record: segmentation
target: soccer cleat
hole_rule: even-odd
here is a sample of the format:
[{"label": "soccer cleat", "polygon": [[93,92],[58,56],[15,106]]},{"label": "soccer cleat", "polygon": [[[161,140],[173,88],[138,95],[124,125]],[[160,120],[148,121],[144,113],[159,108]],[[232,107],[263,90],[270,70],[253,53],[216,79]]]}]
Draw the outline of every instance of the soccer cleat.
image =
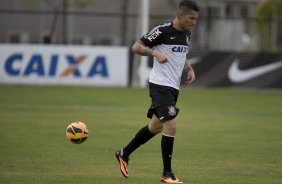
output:
[{"label": "soccer cleat", "polygon": [[161,182],[173,184],[182,184],[183,182],[176,178],[172,172],[166,172],[168,173],[164,173],[162,177],[161,175]]},{"label": "soccer cleat", "polygon": [[125,178],[128,178],[128,163],[129,159],[122,156],[122,150],[117,151],[115,152],[115,156],[120,166],[120,170],[122,174]]}]

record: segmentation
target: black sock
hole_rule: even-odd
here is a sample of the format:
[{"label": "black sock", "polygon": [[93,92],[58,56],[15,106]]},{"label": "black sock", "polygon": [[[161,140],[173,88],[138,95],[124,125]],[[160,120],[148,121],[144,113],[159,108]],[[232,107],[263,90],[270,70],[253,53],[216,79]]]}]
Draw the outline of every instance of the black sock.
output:
[{"label": "black sock", "polygon": [[164,173],[168,172],[172,172],[171,167],[171,162],[173,150],[174,136],[165,135],[163,134],[161,142],[162,153],[163,163],[164,171],[163,171]]},{"label": "black sock", "polygon": [[131,153],[143,144],[145,143],[153,137],[154,137],[154,134],[151,133],[147,124],[145,127],[141,128],[137,134],[135,136],[129,143],[124,149],[123,147],[123,155],[124,157],[128,157]]}]

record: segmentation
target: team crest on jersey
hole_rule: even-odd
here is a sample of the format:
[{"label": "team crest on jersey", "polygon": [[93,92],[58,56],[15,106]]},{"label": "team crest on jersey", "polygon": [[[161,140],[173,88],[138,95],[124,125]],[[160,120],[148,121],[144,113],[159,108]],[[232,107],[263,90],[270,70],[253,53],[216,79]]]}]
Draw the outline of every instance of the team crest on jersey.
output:
[{"label": "team crest on jersey", "polygon": [[168,109],[168,114],[171,116],[175,116],[176,114],[176,110],[175,106],[169,106]]}]

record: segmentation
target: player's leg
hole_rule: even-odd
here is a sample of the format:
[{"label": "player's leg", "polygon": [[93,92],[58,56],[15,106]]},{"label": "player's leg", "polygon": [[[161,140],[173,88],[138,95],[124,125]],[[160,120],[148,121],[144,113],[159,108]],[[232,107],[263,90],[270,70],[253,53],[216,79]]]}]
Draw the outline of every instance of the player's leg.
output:
[{"label": "player's leg", "polygon": [[162,154],[163,162],[163,175],[165,175],[165,173],[169,173],[172,172],[171,165],[172,156],[173,152],[174,138],[176,131],[176,123],[175,119],[164,122],[163,125],[164,129],[161,141]]},{"label": "player's leg", "polygon": [[150,140],[153,137],[158,133],[162,131],[162,124],[158,118],[153,114],[150,123],[139,130],[133,139],[131,140],[127,146],[123,148],[123,154],[125,157],[129,157],[130,154],[143,144]]},{"label": "player's leg", "polygon": [[152,118],[149,124],[139,130],[133,139],[129,142],[127,146],[122,149],[115,152],[116,159],[118,160],[120,166],[120,170],[123,176],[127,178],[128,176],[128,165],[129,155],[139,147],[148,141],[158,133],[162,131],[162,124],[159,120],[155,115],[152,115]]},{"label": "player's leg", "polygon": [[161,132],[162,132],[163,128],[163,123],[159,120],[155,114],[154,115],[153,113],[152,118],[148,126],[150,131],[154,134],[156,135],[157,134]]},{"label": "player's leg", "polygon": [[172,171],[171,164],[173,152],[174,139],[176,132],[176,119],[174,118],[170,120],[168,120],[163,122],[163,133],[161,141],[162,156],[163,162],[163,174],[161,178],[161,181],[167,183],[183,183],[183,182],[176,178],[173,173]]},{"label": "player's leg", "polygon": [[163,122],[163,134],[171,136],[175,136],[176,132],[176,120],[174,117],[174,119],[167,121]]}]

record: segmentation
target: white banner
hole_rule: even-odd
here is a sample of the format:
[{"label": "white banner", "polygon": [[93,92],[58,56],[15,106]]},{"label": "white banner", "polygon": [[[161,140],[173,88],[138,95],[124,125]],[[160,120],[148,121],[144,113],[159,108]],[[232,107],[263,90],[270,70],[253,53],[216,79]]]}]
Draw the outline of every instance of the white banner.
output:
[{"label": "white banner", "polygon": [[95,47],[85,46],[74,46],[52,45],[18,45],[2,44],[0,47],[0,83],[19,84],[48,84],[57,85],[61,84],[68,85],[82,85],[105,86],[126,86],[128,79],[128,49],[125,47],[103,47],[99,46]]}]

